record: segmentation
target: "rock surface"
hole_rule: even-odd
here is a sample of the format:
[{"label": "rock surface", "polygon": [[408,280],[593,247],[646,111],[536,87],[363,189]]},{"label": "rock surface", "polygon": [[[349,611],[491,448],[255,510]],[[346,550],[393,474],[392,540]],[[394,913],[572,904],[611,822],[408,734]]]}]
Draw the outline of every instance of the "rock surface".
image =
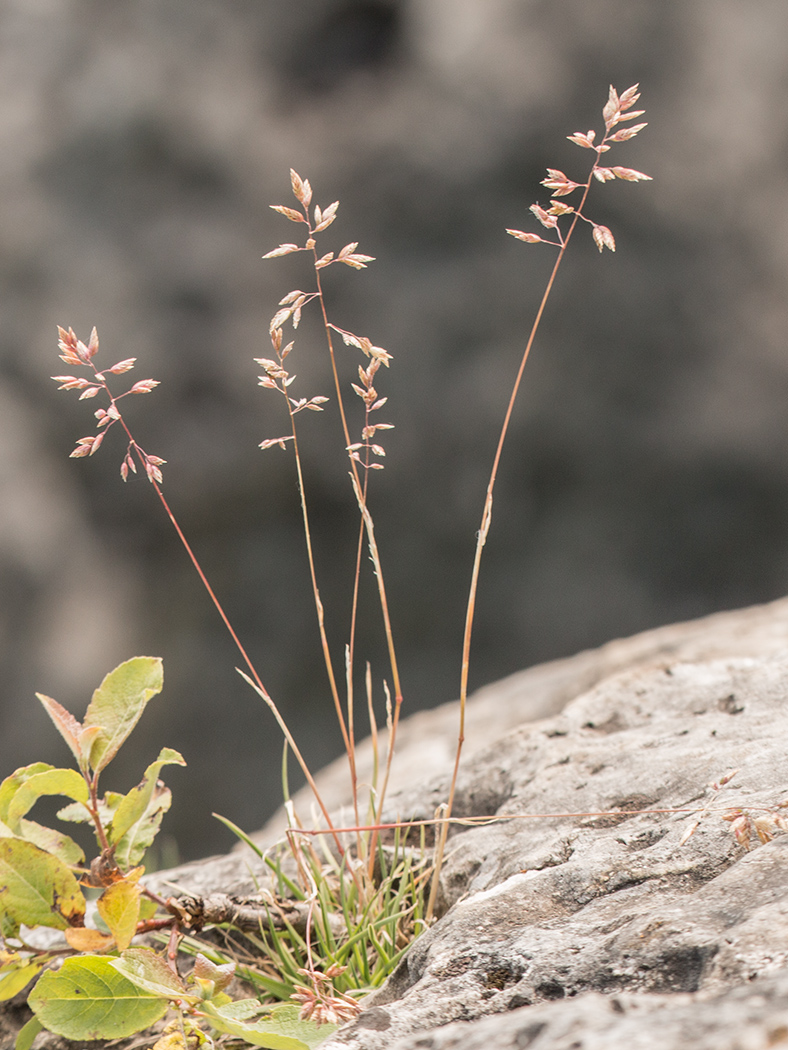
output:
[{"label": "rock surface", "polygon": [[[786,1038],[788,895],[785,878],[788,838],[761,845],[753,833],[750,852],[737,842],[721,810],[728,806],[751,811],[754,818],[788,798],[784,759],[788,650],[776,631],[757,655],[750,655],[744,630],[738,643],[728,640],[729,656],[695,659],[664,651],[607,678],[569,702],[561,714],[516,728],[469,759],[463,772],[459,811],[465,814],[559,814],[541,819],[518,819],[454,832],[442,875],[447,913],[416,945],[356,1024],[329,1041],[325,1047],[398,1048],[568,1046],[589,1021],[597,1039],[577,1046],[608,1045],[619,1024],[614,1046],[638,1033],[639,1045],[683,1046],[693,1025],[710,1047],[722,1028],[717,1004],[694,1010],[689,992],[710,1003],[726,1002],[726,1038],[737,1016],[773,1035],[751,1045],[773,1045]],[[429,816],[447,793],[445,773],[401,791],[390,807],[405,816]],[[653,1009],[669,1016],[673,1042],[639,1015]],[[697,818],[688,814],[633,811],[710,808],[688,842],[681,841]],[[716,792],[710,784],[738,767],[734,780]],[[770,982],[757,1000],[751,984],[768,976]],[[738,989],[737,1009],[724,996]],[[621,815],[593,816],[617,808]],[[551,1003],[534,1015],[533,1005]]]},{"label": "rock surface", "polygon": [[[325,1050],[475,1050],[495,1045],[496,1050],[603,1050],[621,1048],[756,1050],[788,1043],[788,837],[781,837],[772,815],[788,795],[784,740],[788,737],[788,599],[651,632],[516,675],[482,690],[469,701],[469,750],[460,777],[456,816],[498,816],[497,823],[453,829],[442,874],[442,917],[413,946],[387,984],[370,998],[358,1020],[324,1043]],[[447,793],[452,746],[437,747],[442,733],[450,739],[456,704],[405,721],[397,760],[398,786],[388,806],[390,816],[430,817]],[[160,889],[175,885],[190,892],[251,892],[259,866],[248,849],[158,874],[150,881]],[[752,824],[748,850],[733,833],[732,810],[759,819],[778,836],[762,845]],[[328,769],[321,780],[333,803],[341,803],[337,770]],[[434,772],[427,778],[415,774],[427,762]],[[734,778],[719,788],[711,786],[736,769]],[[275,820],[260,838],[276,837]],[[41,1035],[41,1047],[58,1044]]]},{"label": "rock surface", "polygon": [[[767,1047],[788,1040],[788,889],[785,878],[788,838],[761,845],[753,830],[748,852],[733,836],[729,808],[746,810],[754,818],[788,798],[783,746],[788,732],[788,600],[660,629],[521,673],[478,692],[469,703],[469,748],[460,778],[456,815],[509,815],[511,819],[485,826],[456,829],[450,838],[442,880],[444,915],[413,947],[399,968],[358,1019],[325,1045],[370,1050],[582,1047]],[[405,721],[396,763],[398,791],[390,798],[390,816],[430,817],[447,792],[456,704]],[[249,889],[248,851],[171,872],[172,880],[190,890]],[[328,769],[320,779],[333,804],[339,802],[340,769]],[[736,777],[717,791],[709,785],[736,769]],[[705,807],[708,811],[687,843],[682,841]],[[260,838],[272,838],[274,821]],[[434,769],[427,780],[415,772]]]}]

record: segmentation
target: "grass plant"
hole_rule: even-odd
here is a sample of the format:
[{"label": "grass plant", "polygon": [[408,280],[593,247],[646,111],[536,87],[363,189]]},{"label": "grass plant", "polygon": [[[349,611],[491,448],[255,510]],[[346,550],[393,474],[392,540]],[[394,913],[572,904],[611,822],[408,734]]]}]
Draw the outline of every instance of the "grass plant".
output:
[{"label": "grass plant", "polygon": [[[285,426],[279,436],[265,438],[259,447],[292,452],[319,637],[330,696],[347,755],[353,825],[338,827],[278,706],[234,629],[163,492],[163,460],[138,444],[125,413],[128,396],[151,393],[159,383],[146,378],[117,393],[116,379],[132,370],[137,360],[128,357],[105,369],[96,366],[99,344],[96,329],[85,343],[71,329],[59,328],[60,359],[83,374],[54,376],[61,389],[78,391],[80,399],[100,398],[95,432],[78,440],[72,458],[93,457],[113,428],[124,435],[125,450],[120,469],[123,482],[139,472],[146,476],[241,656],[240,674],[270,710],[284,736],[283,787],[289,825],[283,842],[266,852],[228,821],[224,821],[263,858],[271,879],[250,900],[161,898],[139,883],[139,862],[118,864],[119,845],[132,826],[117,816],[128,812],[152,830],[147,809],[113,794],[99,799],[96,740],[109,731],[104,723],[79,723],[53,700],[46,707],[74,753],[84,787],[61,775],[52,780],[56,791],[65,785],[95,826],[99,853],[88,872],[104,895],[126,893],[129,899],[155,906],[153,913],[135,911],[131,928],[112,914],[100,947],[86,934],[71,934],[66,956],[88,953],[103,975],[108,952],[117,971],[141,993],[175,1005],[179,1024],[168,1047],[186,1046],[201,1025],[260,1046],[273,1045],[270,1023],[251,1020],[261,1010],[229,1003],[223,990],[234,967],[263,999],[295,1002],[303,1022],[337,1024],[356,1016],[364,994],[383,983],[413,938],[434,920],[443,854],[450,825],[467,821],[453,813],[464,738],[472,633],[483,551],[491,527],[494,491],[508,431],[526,364],[560,267],[578,223],[587,224],[599,251],[616,249],[613,233],[584,213],[593,183],[648,180],[639,170],[606,164],[608,151],[642,131],[637,84],[620,95],[611,87],[603,110],[604,132],[576,132],[569,139],[591,154],[586,181],[576,182],[552,168],[542,183],[551,198],[530,208],[542,232],[506,231],[524,243],[549,245],[557,254],[524,348],[508,399],[485,494],[473,562],[461,650],[458,739],[449,791],[435,820],[400,824],[385,819],[385,808],[403,700],[394,631],[370,502],[375,471],[383,469],[385,434],[393,425],[380,417],[388,398],[377,390],[394,359],[387,350],[335,322],[321,277],[330,265],[362,269],[374,260],[351,241],[338,250],[317,250],[339,213],[336,201],[323,208],[314,202],[310,182],[291,170],[294,205],[272,206],[301,236],[266,253],[266,260],[302,253],[307,264],[309,288],[289,290],[280,300],[269,324],[270,355],[257,358],[260,387],[279,397]],[[323,413],[332,398],[338,420],[338,454],[347,457],[350,489],[359,517],[351,609],[343,653],[331,652],[313,547],[313,531],[303,466],[300,412]],[[330,367],[332,394],[299,391],[293,370],[300,319],[305,309],[318,311]],[[371,561],[387,658],[386,675],[376,676],[358,653],[357,632],[365,548]],[[11,955],[0,957],[0,984],[23,966],[41,969],[36,950],[19,937],[23,917],[0,891],[0,921]],[[312,791],[319,815],[317,826],[307,826],[294,808],[287,784],[287,754],[292,754]],[[12,799],[38,771],[0,784],[0,822],[9,817],[2,807],[5,797],[16,820],[0,827],[0,842],[34,839],[18,820],[23,808]],[[375,748],[372,783],[361,785],[356,762],[359,681]],[[164,956],[131,946],[131,934],[157,932],[168,942]],[[189,985],[179,977],[176,962],[178,949],[198,959]],[[38,1025],[47,1025],[46,994],[35,991],[32,997]],[[345,348],[357,354],[349,385]],[[62,862],[82,873],[81,862],[60,852]],[[426,824],[434,824],[434,848],[426,848]],[[71,929],[69,917],[60,911],[57,927]],[[379,710],[385,710],[386,734],[378,731]],[[313,1035],[300,1028],[303,1045],[314,1045]],[[34,848],[56,849],[40,838]],[[135,721],[144,706],[134,700]],[[162,761],[183,761],[169,752]]]}]

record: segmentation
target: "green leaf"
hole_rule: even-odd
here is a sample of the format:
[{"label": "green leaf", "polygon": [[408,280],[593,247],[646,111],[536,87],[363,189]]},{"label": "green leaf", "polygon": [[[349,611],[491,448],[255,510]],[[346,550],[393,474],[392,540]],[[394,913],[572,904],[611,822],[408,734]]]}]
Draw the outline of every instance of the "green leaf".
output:
[{"label": "green leaf", "polygon": [[34,961],[27,959],[21,959],[0,969],[0,1001],[5,1001],[12,998],[26,987],[41,970],[45,964],[45,961]]},{"label": "green leaf", "polygon": [[234,962],[230,962],[220,965],[214,963],[201,953],[198,953],[195,958],[195,962],[192,974],[193,979],[211,983],[216,991],[220,992],[229,985],[235,974],[236,966]]},{"label": "green leaf", "polygon": [[[98,801],[98,811],[100,820],[105,828],[111,823],[118,805],[124,796],[120,792],[107,791],[103,799]],[[57,812],[57,817],[62,821],[77,823],[92,823],[92,817],[81,803],[71,803]]]},{"label": "green leaf", "polygon": [[138,883],[127,879],[109,885],[97,902],[97,910],[113,936],[120,952],[127,949],[136,932],[140,909],[140,900],[141,888]]},{"label": "green leaf", "polygon": [[[85,860],[85,854],[81,847],[67,835],[34,822],[23,819],[19,823],[18,836],[31,842],[57,857],[70,867],[78,866]],[[0,829],[0,836],[2,836],[2,829]]]},{"label": "green leaf", "polygon": [[85,726],[98,726],[100,731],[93,742],[90,752],[90,764],[96,772],[103,770],[113,758],[136,724],[149,700],[161,691],[163,683],[163,670],[161,658],[137,657],[125,662],[108,674],[93,695],[85,716]]},{"label": "green leaf", "polygon": [[5,823],[13,830],[17,831],[20,819],[25,816],[39,798],[48,795],[64,795],[79,803],[87,803],[89,799],[89,789],[82,775],[75,770],[51,768],[28,777],[18,788],[9,802],[4,818]]},{"label": "green leaf", "polygon": [[15,1044],[15,1050],[30,1050],[32,1043],[43,1027],[37,1017],[33,1016],[18,1032]]},{"label": "green leaf", "polygon": [[140,903],[140,908],[139,921],[144,921],[153,917],[158,909],[158,904],[154,901],[146,897],[142,897]]},{"label": "green leaf", "polygon": [[0,783],[0,821],[7,823],[8,808],[14,796],[19,789],[28,779],[37,774],[53,769],[52,765],[42,762],[38,762],[18,769]]},{"label": "green leaf", "polygon": [[[240,1021],[245,1021],[251,1018],[259,1015],[265,1011],[268,1012],[259,999],[251,998],[235,1000],[221,1007],[220,1012],[223,1017],[229,1020]],[[213,1005],[218,1006],[214,1001]]]},{"label": "green leaf", "polygon": [[190,1002],[199,1002],[199,997],[193,994],[188,994],[180,978],[172,971],[163,958],[151,949],[141,948],[130,948],[123,952],[120,958],[112,959],[111,964],[115,970],[141,989],[148,993],[168,1000],[181,999]]},{"label": "green leaf", "polygon": [[294,1004],[283,1003],[274,1006],[271,1010],[269,1024],[273,1024],[284,1034],[290,1034],[294,1037],[302,1040],[312,1050],[321,1044],[338,1029],[338,1025],[328,1023],[319,1025],[312,1021],[302,1021],[299,1016],[300,1007]]},{"label": "green leaf", "polygon": [[2,905],[2,897],[0,897],[0,938],[7,940],[18,937],[20,923],[10,914],[5,911]]},{"label": "green leaf", "polygon": [[238,1036],[253,1045],[274,1050],[311,1050],[335,1031],[337,1026],[327,1024],[318,1027],[314,1022],[302,1021],[298,1019],[299,1007],[288,1004],[274,1007],[267,1016],[256,1022],[245,1022],[242,1017],[248,1010],[249,1000],[242,1000],[217,1009],[210,1002],[202,1003],[198,1012],[208,1020],[212,1027],[223,1033]]},{"label": "green leaf", "polygon": [[138,820],[120,840],[115,847],[115,855],[117,863],[124,870],[138,865],[157,835],[164,813],[169,810],[172,798],[170,790],[159,782],[154,788],[153,793],[147,808],[141,819]]},{"label": "green leaf", "polygon": [[144,816],[153,796],[161,769],[165,765],[172,764],[187,765],[181,755],[173,749],[163,748],[155,762],[147,767],[142,781],[125,796],[121,800],[115,812],[109,832],[111,842],[117,842]]},{"label": "green leaf", "polygon": [[85,900],[74,875],[61,860],[30,842],[13,838],[0,838],[0,913],[15,924],[23,923],[28,926],[42,926],[64,929],[71,925],[81,925],[85,912]]},{"label": "green leaf", "polygon": [[114,969],[109,958],[102,956],[80,956],[66,959],[58,972],[46,971],[27,1000],[43,1027],[68,1039],[82,1040],[123,1038],[145,1029],[163,1016],[169,1007],[167,1001],[139,989]]}]

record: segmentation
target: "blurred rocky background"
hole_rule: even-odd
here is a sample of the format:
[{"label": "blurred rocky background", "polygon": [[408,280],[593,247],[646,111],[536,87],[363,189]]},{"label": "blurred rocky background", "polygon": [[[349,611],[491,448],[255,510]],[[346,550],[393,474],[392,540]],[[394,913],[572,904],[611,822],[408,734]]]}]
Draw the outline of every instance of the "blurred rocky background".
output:
[{"label": "blurred rocky background", "polygon": [[[93,460],[67,458],[77,439],[92,430],[94,402],[58,392],[48,376],[69,371],[56,357],[56,323],[101,335],[100,364],[137,356],[135,377],[162,380],[154,394],[126,402],[136,436],[148,451],[166,458],[165,490],[208,575],[315,768],[341,748],[324,683],[291,458],[256,444],[285,430],[278,399],[257,387],[255,356],[268,356],[267,322],[283,294],[310,281],[299,256],[263,263],[260,256],[296,231],[267,205],[291,202],[288,167],[311,179],[319,204],[341,200],[338,220],[322,237],[326,252],[353,240],[378,261],[360,273],[336,266],[325,273],[332,319],[390,350],[395,362],[377,386],[389,398],[386,470],[375,475],[372,499],[399,648],[407,712],[455,697],[464,609],[486,478],[508,392],[554,254],[507,238],[504,227],[534,228],[528,206],[549,196],[539,183],[548,164],[583,178],[590,157],[564,137],[599,124],[608,87],[641,83],[649,128],[610,160],[651,173],[654,183],[595,185],[587,211],[615,232],[619,251],[599,256],[586,230],[578,230],[537,340],[505,453],[482,577],[472,668],[473,685],[654,625],[773,598],[788,590],[788,5],[781,0],[263,0],[5,0],[0,9],[0,753],[3,774],[36,759],[65,762],[67,753],[32,695],[43,690],[80,714],[103,674],[132,654],[162,655],[166,693],[153,703],[104,785],[127,791],[163,744],[180,749],[190,765],[167,774],[176,799],[166,826],[182,859],[224,849],[231,841],[212,809],[253,830],[280,802],[280,737],[271,716],[233,671],[239,660],[147,482],[121,483],[122,435],[113,431]],[[346,633],[357,523],[333,402],[324,416],[300,416],[324,602],[339,665]],[[319,330],[305,317],[292,359],[301,394],[330,393]],[[372,660],[379,716],[386,665],[374,603],[366,592],[359,654]],[[348,383],[358,356],[341,347]]]}]

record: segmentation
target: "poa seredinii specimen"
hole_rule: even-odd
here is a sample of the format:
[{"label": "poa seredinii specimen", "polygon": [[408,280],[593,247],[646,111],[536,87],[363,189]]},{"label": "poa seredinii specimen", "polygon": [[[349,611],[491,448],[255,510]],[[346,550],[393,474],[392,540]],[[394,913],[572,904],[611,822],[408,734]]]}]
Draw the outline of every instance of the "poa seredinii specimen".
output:
[{"label": "poa seredinii specimen", "polygon": [[[82,723],[50,698],[40,697],[75,758],[76,769],[60,770],[40,763],[15,771],[0,786],[0,997],[14,996],[42,973],[29,998],[35,1017],[19,1036],[18,1049],[25,1050],[42,1026],[72,1039],[117,1038],[146,1028],[172,1008],[174,1020],[157,1048],[185,1047],[215,1031],[242,1039],[251,1045],[292,1048],[317,1045],[335,1025],[355,1017],[365,993],[383,982],[410,942],[433,919],[443,853],[453,809],[463,741],[473,621],[483,549],[491,526],[494,489],[505,440],[526,363],[561,263],[578,223],[587,223],[598,249],[615,251],[615,235],[584,212],[593,182],[644,181],[650,177],[631,168],[607,165],[609,151],[643,130],[637,84],[619,95],[612,87],[603,110],[604,132],[577,132],[568,138],[594,157],[584,182],[552,168],[543,182],[551,201],[530,208],[542,232],[506,231],[525,243],[550,245],[558,252],[520,361],[507,405],[486,492],[473,564],[461,656],[458,743],[449,793],[434,822],[419,822],[416,847],[409,826],[385,820],[384,808],[403,697],[384,574],[369,498],[373,472],[383,468],[385,434],[392,426],[381,411],[388,400],[377,389],[393,355],[333,320],[320,276],[329,265],[362,269],[374,260],[352,243],[323,252],[324,235],[337,219],[339,203],[316,205],[309,181],[290,172],[296,207],[274,207],[303,237],[277,246],[265,259],[303,253],[309,262],[309,288],[287,291],[270,321],[268,355],[257,358],[260,385],[281,400],[286,431],[261,441],[261,449],[292,451],[318,628],[331,698],[347,754],[354,825],[337,827],[289,728],[238,637],[163,493],[163,461],[139,445],[124,414],[131,395],[152,393],[158,382],[146,378],[117,393],[115,383],[136,365],[133,357],[99,369],[97,332],[84,342],[70,329],[59,328],[60,359],[79,373],[55,376],[60,389],[77,390],[81,399],[100,399],[95,433],[79,439],[71,457],[93,457],[112,429],[124,431],[122,481],[139,472],[146,475],[240,653],[243,677],[269,707],[285,738],[283,780],[289,827],[284,842],[262,856],[271,874],[271,883],[247,909],[160,897],[144,888],[142,856],[154,837],[170,797],[158,779],[162,766],[184,760],[165,748],[132,792],[98,794],[98,777],[128,735],[148,700],[161,689],[161,661],[139,656],[112,672],[95,693]],[[347,457],[351,496],[359,510],[359,526],[352,606],[344,653],[332,654],[326,632],[303,469],[298,415],[330,409],[339,417],[339,454]],[[389,665],[379,679],[368,666],[360,675],[356,627],[365,548],[372,562]],[[319,311],[332,378],[331,393],[299,392],[293,367],[301,315],[306,308]],[[59,818],[86,821],[94,828],[98,853],[90,863],[69,837],[26,819],[39,796],[62,793],[69,801]],[[305,828],[287,789],[287,752],[291,752],[313,792],[320,814],[320,827]],[[357,681],[364,682],[362,705],[374,739],[375,767],[371,786],[362,791],[356,766]],[[47,926],[64,934],[57,947],[38,948],[26,929]],[[235,972],[252,984],[258,997],[232,1001],[226,990]],[[99,891],[98,922],[89,919],[82,886]],[[225,931],[223,945],[200,939],[206,924]],[[132,944],[134,937],[160,933],[166,947]],[[348,350],[358,355],[352,382],[343,380]],[[197,959],[187,978],[178,969],[179,954]],[[426,850],[424,823],[435,824],[434,850]],[[380,745],[378,708],[386,722],[385,753]],[[288,1004],[270,1010],[263,1003],[278,999]]]}]

